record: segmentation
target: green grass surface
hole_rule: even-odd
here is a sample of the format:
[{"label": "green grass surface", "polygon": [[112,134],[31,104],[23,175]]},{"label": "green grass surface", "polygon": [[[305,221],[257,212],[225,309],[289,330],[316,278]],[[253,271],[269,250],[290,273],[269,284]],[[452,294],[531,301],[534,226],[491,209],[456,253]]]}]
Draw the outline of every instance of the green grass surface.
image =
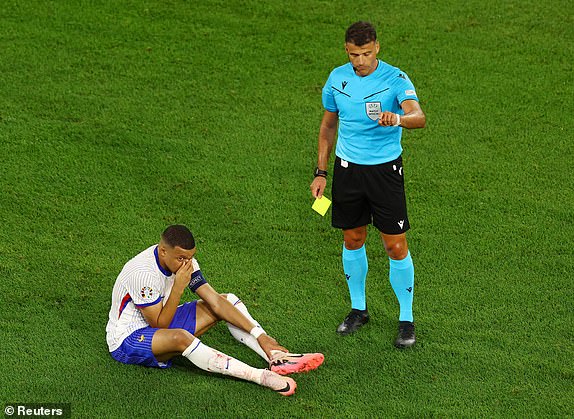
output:
[{"label": "green grass surface", "polygon": [[[0,332],[2,355],[0,402],[71,402],[74,417],[571,417],[574,413],[573,277],[574,195],[572,128],[574,109],[574,9],[572,1],[455,1],[351,4],[341,1],[216,1],[192,2],[0,1],[0,193],[0,278],[2,285]],[[322,112],[320,90],[331,69],[345,62],[343,37],[346,26],[358,19],[369,19],[378,26],[382,58],[406,71],[415,83],[429,126],[403,135],[408,202],[412,228],[408,236],[416,268],[415,314],[419,341],[415,350],[401,352],[392,348],[398,307],[388,281],[388,261],[373,228],[367,242],[370,266],[367,288],[372,321],[357,335],[340,339],[333,330],[350,308],[340,260],[341,234],[312,210],[308,187],[316,156],[316,139]],[[201,267],[215,289],[237,293],[271,334],[294,351],[324,351],[327,361],[318,371],[296,377],[300,388],[294,397],[284,398],[256,385],[204,373],[182,359],[167,371],[122,365],[109,358],[104,333],[114,279],[128,259],[157,240],[159,233],[170,223],[187,223],[196,234]],[[203,338],[204,342],[255,366],[265,366],[258,356],[232,339],[222,324]]]}]

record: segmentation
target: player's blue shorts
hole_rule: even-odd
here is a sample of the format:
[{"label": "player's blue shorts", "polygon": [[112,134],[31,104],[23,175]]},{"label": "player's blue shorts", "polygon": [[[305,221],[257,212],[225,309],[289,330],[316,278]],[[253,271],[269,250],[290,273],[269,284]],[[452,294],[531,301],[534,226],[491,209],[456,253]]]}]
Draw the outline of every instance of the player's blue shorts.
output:
[{"label": "player's blue shorts", "polygon": [[[121,345],[115,351],[111,352],[111,356],[118,361],[127,364],[136,364],[150,367],[167,368],[171,366],[171,360],[164,362],[157,361],[151,349],[153,337],[158,328],[153,328],[148,326],[137,330],[124,339]],[[196,326],[196,305],[197,301],[192,301],[184,304],[178,307],[169,328],[172,329],[185,329],[194,335]]]}]

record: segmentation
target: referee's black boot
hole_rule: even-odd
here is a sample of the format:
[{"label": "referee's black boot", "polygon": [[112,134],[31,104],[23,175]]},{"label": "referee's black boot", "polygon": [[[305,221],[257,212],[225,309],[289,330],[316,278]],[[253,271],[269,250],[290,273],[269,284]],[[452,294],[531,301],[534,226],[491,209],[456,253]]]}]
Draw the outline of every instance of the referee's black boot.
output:
[{"label": "referee's black boot", "polygon": [[394,343],[395,347],[402,349],[409,348],[415,345],[416,340],[415,333],[415,326],[413,322],[405,321],[399,321],[399,329],[397,337]]},{"label": "referee's black boot", "polygon": [[344,336],[350,334],[354,332],[369,321],[369,315],[367,310],[362,310],[352,309],[350,313],[346,317],[343,322],[339,325],[337,329],[337,333]]}]

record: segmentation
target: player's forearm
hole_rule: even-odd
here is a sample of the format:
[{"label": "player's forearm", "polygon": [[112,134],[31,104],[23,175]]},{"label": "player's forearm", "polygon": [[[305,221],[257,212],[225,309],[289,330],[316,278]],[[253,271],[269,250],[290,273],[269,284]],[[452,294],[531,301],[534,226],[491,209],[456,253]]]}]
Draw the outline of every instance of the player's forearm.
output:
[{"label": "player's forearm", "polygon": [[150,324],[150,326],[160,328],[168,328],[172,321],[175,314],[183,293],[183,290],[180,291],[172,288],[172,291],[167,301],[161,310],[158,316],[157,321],[155,326]]}]

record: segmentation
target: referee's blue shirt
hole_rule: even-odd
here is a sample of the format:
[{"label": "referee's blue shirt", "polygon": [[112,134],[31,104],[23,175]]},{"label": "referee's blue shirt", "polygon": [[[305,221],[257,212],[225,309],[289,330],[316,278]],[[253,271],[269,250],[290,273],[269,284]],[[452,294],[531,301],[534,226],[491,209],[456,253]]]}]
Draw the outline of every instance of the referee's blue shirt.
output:
[{"label": "referee's blue shirt", "polygon": [[389,111],[403,115],[400,105],[406,99],[418,100],[414,86],[406,74],[399,69],[379,60],[375,71],[369,75],[363,77],[356,75],[351,62],[336,68],[332,71],[322,91],[322,100],[324,108],[328,111],[338,113],[339,123],[336,155],[342,159],[353,163],[365,165],[373,165],[389,162],[399,157],[402,151],[401,142],[402,127],[383,127],[377,124],[379,113],[383,111]]}]

